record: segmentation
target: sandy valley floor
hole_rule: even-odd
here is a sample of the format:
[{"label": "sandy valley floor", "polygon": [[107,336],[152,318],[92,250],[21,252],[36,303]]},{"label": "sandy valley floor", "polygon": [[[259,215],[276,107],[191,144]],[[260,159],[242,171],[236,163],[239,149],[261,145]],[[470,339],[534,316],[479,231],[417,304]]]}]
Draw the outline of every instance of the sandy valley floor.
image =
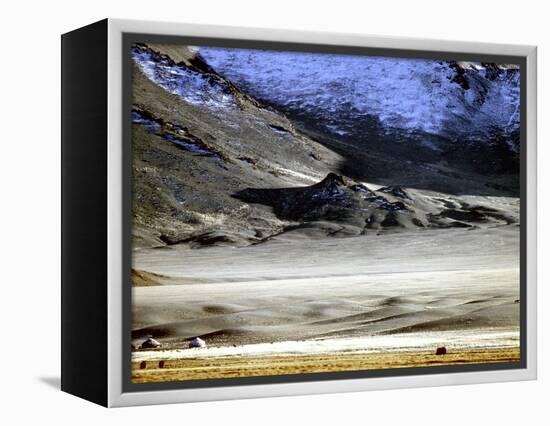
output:
[{"label": "sandy valley floor", "polygon": [[[135,268],[155,273],[160,285],[133,288],[134,340],[138,342],[151,335],[164,344],[161,350],[133,352],[134,380],[139,381],[165,380],[167,374],[176,380],[247,375],[284,374],[272,369],[283,361],[285,374],[307,371],[329,371],[453,363],[519,360],[519,302],[518,227],[512,225],[481,229],[422,230],[414,234],[398,233],[316,241],[290,237],[276,239],[259,245],[240,248],[217,247],[204,249],[191,249],[184,245],[135,251]],[[189,339],[200,336],[208,342],[208,349],[187,349]],[[446,346],[450,354],[440,357],[432,356],[438,346]],[[167,360],[162,372],[155,370],[157,360]],[[141,371],[138,364],[143,361],[148,362]]]}]

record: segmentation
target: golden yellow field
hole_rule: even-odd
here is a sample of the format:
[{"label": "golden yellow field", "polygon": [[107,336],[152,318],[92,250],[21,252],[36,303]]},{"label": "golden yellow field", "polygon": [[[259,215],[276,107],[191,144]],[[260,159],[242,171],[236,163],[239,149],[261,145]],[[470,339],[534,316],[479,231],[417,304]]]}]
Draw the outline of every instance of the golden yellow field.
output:
[{"label": "golden yellow field", "polygon": [[239,357],[233,356],[171,360],[161,361],[165,364],[159,369],[159,361],[132,362],[132,381],[136,383],[243,377],[329,372],[372,370],[394,368],[504,362],[518,362],[520,358],[520,348],[515,348],[492,349],[450,352],[445,355],[437,355],[425,352],[375,353],[348,353],[313,355],[297,355],[253,356]]}]

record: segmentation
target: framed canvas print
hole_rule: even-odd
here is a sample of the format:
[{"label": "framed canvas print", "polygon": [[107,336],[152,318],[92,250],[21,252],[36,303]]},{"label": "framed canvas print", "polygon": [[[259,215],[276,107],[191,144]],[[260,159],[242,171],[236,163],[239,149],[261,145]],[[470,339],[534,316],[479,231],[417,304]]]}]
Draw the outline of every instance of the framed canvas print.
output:
[{"label": "framed canvas print", "polygon": [[65,34],[62,43],[62,389],[105,406],[113,406],[532,379],[536,378],[536,51],[535,47],[116,20],[108,19]]}]

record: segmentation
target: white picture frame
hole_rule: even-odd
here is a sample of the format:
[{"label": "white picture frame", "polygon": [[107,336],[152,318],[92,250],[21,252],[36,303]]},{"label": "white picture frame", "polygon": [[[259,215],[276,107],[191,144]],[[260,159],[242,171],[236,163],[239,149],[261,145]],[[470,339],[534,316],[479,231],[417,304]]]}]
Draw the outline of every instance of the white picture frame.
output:
[{"label": "white picture frame", "polygon": [[[106,168],[107,172],[106,289],[107,330],[106,334],[107,356],[106,399],[100,403],[111,407],[281,396],[434,386],[530,380],[537,378],[537,212],[537,158],[536,154],[537,122],[537,82],[536,47],[530,46],[446,41],[350,34],[322,33],[268,29],[109,19],[106,21],[107,35],[107,147]],[[123,370],[126,360],[122,342],[126,340],[122,320],[124,272],[122,254],[125,249],[123,226],[123,134],[124,112],[123,87],[124,76],[123,39],[125,34],[147,34],[188,37],[223,38],[289,43],[300,43],[333,46],[348,46],[435,52],[450,52],[486,55],[507,55],[525,58],[526,84],[526,109],[524,163],[526,170],[522,196],[526,198],[524,215],[526,244],[525,261],[526,293],[525,338],[526,368],[498,370],[409,375],[398,376],[243,385],[219,386],[214,387],[139,391],[126,391],[124,384],[125,376]]]}]

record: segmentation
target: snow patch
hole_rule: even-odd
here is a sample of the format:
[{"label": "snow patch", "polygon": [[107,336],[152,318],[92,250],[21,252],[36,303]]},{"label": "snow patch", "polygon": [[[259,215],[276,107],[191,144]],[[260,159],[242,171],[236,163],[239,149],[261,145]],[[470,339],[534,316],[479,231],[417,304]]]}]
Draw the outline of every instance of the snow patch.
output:
[{"label": "snow patch", "polygon": [[179,96],[188,103],[196,105],[202,105],[213,108],[226,108],[235,105],[235,100],[227,84],[220,80],[210,74],[198,72],[184,66],[176,65],[167,57],[156,53],[146,48],[135,46],[132,50],[132,58],[146,76],[153,82],[169,92]]},{"label": "snow patch", "polygon": [[[520,74],[518,69],[509,65],[501,65],[488,69],[482,63],[466,62],[455,63],[435,60],[313,53],[202,47],[199,52],[209,65],[253,96],[288,111],[307,112],[313,118],[323,123],[330,132],[342,137],[358,135],[357,125],[372,122],[372,126],[382,126],[382,133],[403,132],[420,136],[426,134],[454,139],[469,138],[473,135],[486,134],[495,128],[509,133],[519,128]],[[465,89],[456,77],[462,71],[469,88]]]}]

